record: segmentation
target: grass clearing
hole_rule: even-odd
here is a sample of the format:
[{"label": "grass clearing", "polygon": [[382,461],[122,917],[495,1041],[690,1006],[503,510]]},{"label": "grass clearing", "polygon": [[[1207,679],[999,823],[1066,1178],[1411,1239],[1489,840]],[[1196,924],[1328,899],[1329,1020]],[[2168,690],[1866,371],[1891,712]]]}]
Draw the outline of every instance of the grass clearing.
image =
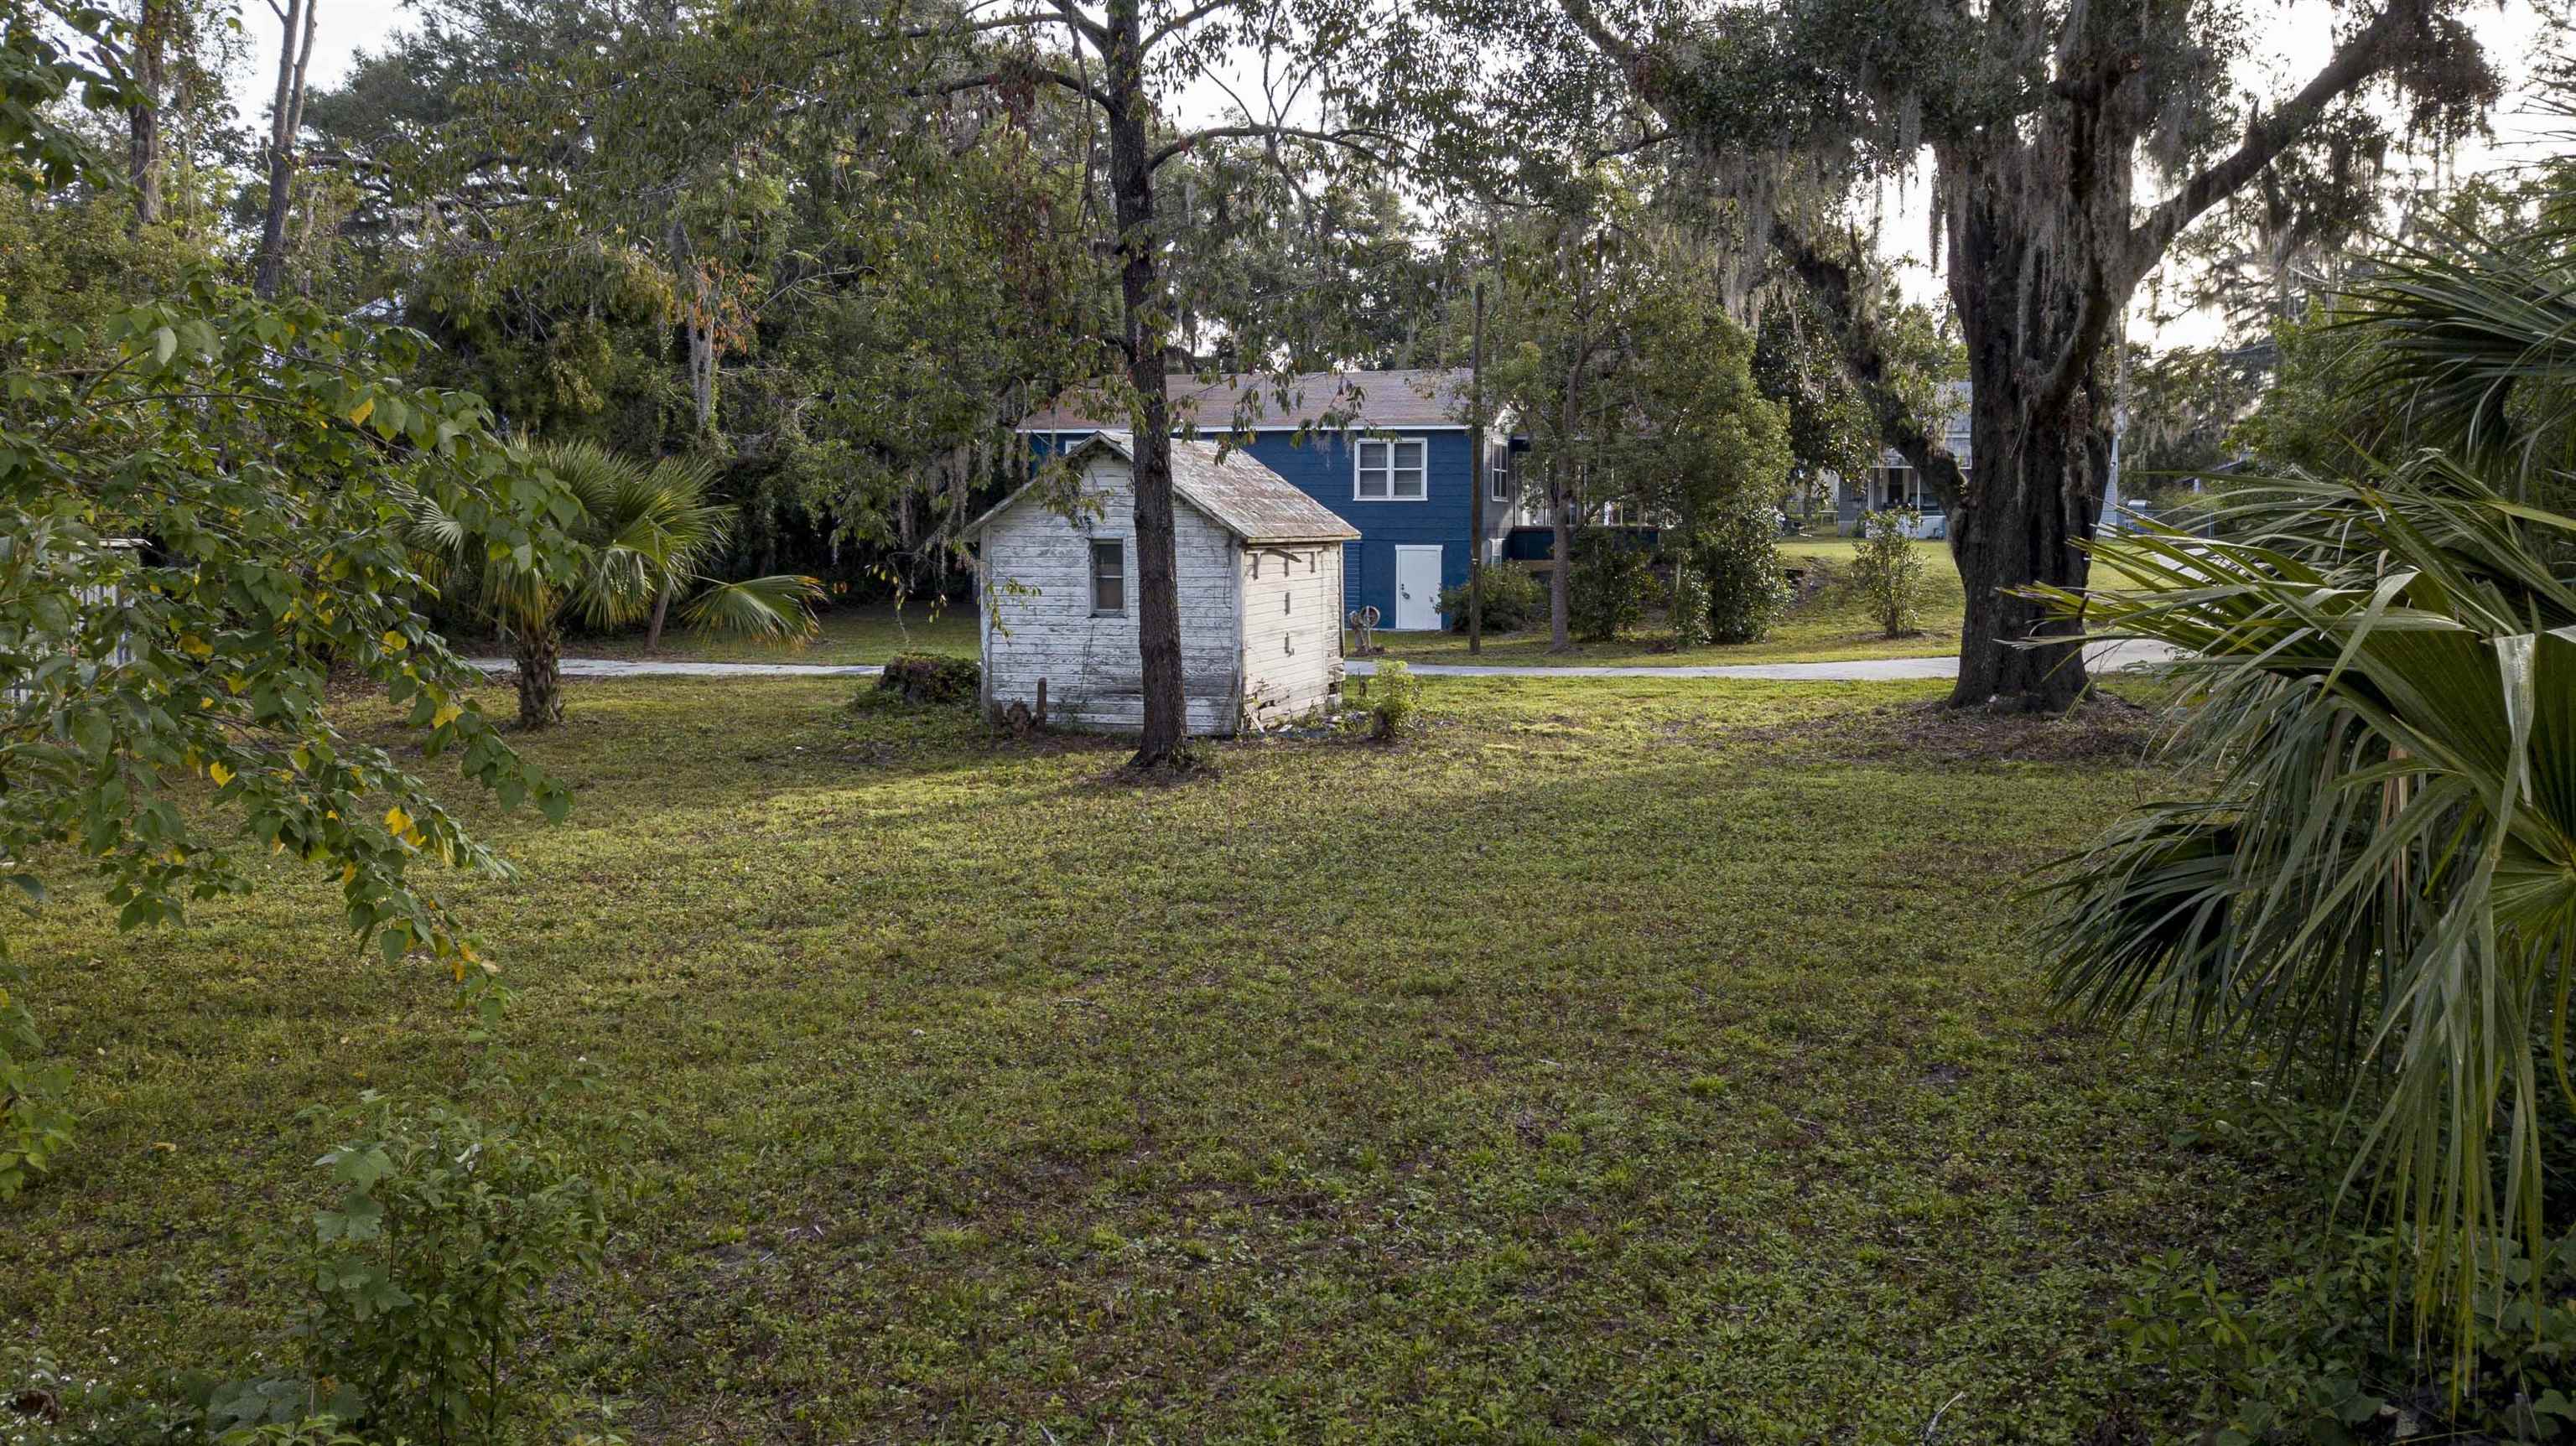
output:
[{"label": "grass clearing", "polygon": [[[453,886],[516,985],[513,1080],[468,1102],[581,1140],[626,1194],[604,1281],[548,1298],[529,1384],[619,1397],[634,1441],[1915,1441],[1942,1408],[1944,1441],[2088,1440],[2130,1419],[2103,1326],[2117,1281],[2140,1256],[2221,1235],[2245,1207],[2234,1165],[2173,1142],[2196,1098],[2189,1071],[2048,1015],[2005,886],[2145,786],[2113,758],[2054,763],[1854,746],[1939,687],[1524,679],[1428,681],[1428,734],[1395,750],[1340,743],[1227,745],[1218,779],[1144,791],[1107,787],[1114,742],[997,743],[956,712],[850,711],[848,683],[664,679],[570,684],[568,725],[527,745],[579,790],[567,825],[485,816],[525,875]],[[287,1351],[286,1245],[314,1208],[322,1136],[294,1112],[370,1088],[461,1090],[477,1071],[440,977],[357,954],[329,882],[281,868],[270,892],[202,906],[189,930],[118,936],[98,909],[52,905],[19,938],[48,1039],[79,1064],[85,1137],[58,1177],[12,1207],[0,1260],[1,1368],[31,1349],[93,1374],[147,1362],[236,1373]]]},{"label": "grass clearing", "polygon": [[[1932,592],[1923,633],[1899,640],[1880,637],[1847,586],[1831,586],[1793,609],[1762,643],[1659,652],[1650,638],[1584,645],[1562,655],[1548,652],[1545,632],[1488,636],[1482,654],[1470,657],[1463,635],[1451,633],[1381,633],[1390,657],[1410,662],[1602,666],[1714,665],[1946,656],[1956,653],[1963,605],[1956,569],[1944,543],[1920,543],[1931,563]],[[974,658],[980,647],[974,603],[968,599],[933,611],[928,603],[843,605],[824,613],[816,638],[793,648],[753,640],[670,633],[657,656],[674,660],[733,662],[785,661],[834,665],[877,664],[899,651],[926,651]],[[564,643],[567,657],[646,658],[641,632],[571,637]],[[1852,545],[1846,540],[1791,539],[1780,544],[1785,560],[1820,559],[1830,564],[1848,560]],[[498,643],[487,643],[480,650],[499,653]]]},{"label": "grass clearing", "polygon": [[754,639],[695,635],[678,629],[666,633],[659,653],[646,653],[643,632],[575,635],[565,639],[564,654],[569,657],[735,662],[788,662],[827,665],[881,664],[898,652],[919,651],[974,658],[981,652],[976,610],[971,600],[946,604],[935,613],[929,603],[917,601],[898,609],[889,603],[842,604],[820,614],[817,636],[801,644],[786,645]]},{"label": "grass clearing", "polygon": [[1563,653],[1551,653],[1544,617],[1533,631],[1488,636],[1480,653],[1470,654],[1463,633],[1381,633],[1387,656],[1413,663],[1537,666],[1691,666],[1955,656],[1964,617],[1964,594],[1946,543],[1916,542],[1927,558],[1929,583],[1922,631],[1906,638],[1885,638],[1846,579],[1853,546],[1848,540],[1790,539],[1780,544],[1785,566],[1824,566],[1828,575],[1823,587],[1805,598],[1775,623],[1766,639],[1756,643],[1669,650],[1650,634],[1665,625],[1662,610],[1656,610],[1643,635],[1604,643],[1581,644]]}]

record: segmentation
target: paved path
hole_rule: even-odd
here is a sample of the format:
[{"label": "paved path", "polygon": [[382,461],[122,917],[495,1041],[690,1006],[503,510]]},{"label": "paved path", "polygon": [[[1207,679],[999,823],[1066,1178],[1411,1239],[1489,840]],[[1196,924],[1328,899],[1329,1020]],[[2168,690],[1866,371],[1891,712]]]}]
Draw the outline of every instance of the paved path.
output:
[{"label": "paved path", "polygon": [[[1937,657],[1730,665],[1632,666],[1408,664],[1414,674],[1423,676],[1604,677],[1642,677],[1857,682],[1956,678],[1957,657]],[[2098,673],[2148,665],[2172,657],[2172,650],[2159,643],[2116,642],[2091,645],[2086,650],[2087,666]],[[1374,662],[1354,659],[1346,666],[1353,675],[1373,673]]]},{"label": "paved path", "polygon": [[[568,658],[559,661],[563,676],[578,678],[612,678],[654,676],[738,677],[845,677],[874,676],[882,671],[881,665],[832,665],[780,663],[732,663],[651,659],[639,660]],[[467,664],[488,673],[515,673],[516,662],[504,658],[471,658]]]},{"label": "paved path", "polygon": [[[1411,672],[1421,676],[1494,677],[1622,677],[1834,682],[1946,679],[1956,677],[1956,657],[1733,665],[1591,666],[1411,664]],[[560,667],[567,678],[606,678],[653,676],[738,677],[862,677],[880,673],[879,665],[832,665],[785,663],[742,663],[564,658]],[[2160,645],[2130,642],[2097,644],[2087,648],[2087,665],[2099,673],[2150,664],[2172,655]],[[508,672],[516,666],[508,659],[476,658],[470,664],[487,672]],[[1354,676],[1367,676],[1376,670],[1372,660],[1352,660],[1347,667]]]}]

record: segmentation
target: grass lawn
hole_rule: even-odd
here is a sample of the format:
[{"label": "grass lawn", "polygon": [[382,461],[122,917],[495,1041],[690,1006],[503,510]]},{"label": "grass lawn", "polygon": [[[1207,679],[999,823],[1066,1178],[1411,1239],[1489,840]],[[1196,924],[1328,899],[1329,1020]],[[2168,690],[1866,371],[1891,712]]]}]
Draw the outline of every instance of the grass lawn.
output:
[{"label": "grass lawn", "polygon": [[[1480,654],[1470,655],[1462,633],[1381,633],[1389,657],[1417,663],[1608,666],[1714,665],[1951,656],[1957,651],[1965,598],[1946,543],[1915,543],[1926,559],[1931,586],[1921,633],[1902,639],[1884,639],[1847,586],[1833,585],[1803,601],[1760,643],[1663,652],[1650,636],[1581,646],[1563,654],[1549,653],[1544,627],[1533,633],[1489,635]],[[818,636],[798,647],[672,632],[658,656],[679,660],[741,662],[782,661],[836,665],[877,664],[899,651],[926,651],[974,658],[980,645],[972,601],[946,605],[935,616],[927,603],[914,602],[900,611],[884,603],[839,606],[822,615]],[[570,637],[564,652],[573,657],[638,658],[646,656],[641,632]],[[1779,544],[1792,567],[1807,559],[1846,564],[1853,548],[1849,539],[1797,538]],[[502,646],[486,642],[480,651],[498,654]]]},{"label": "grass lawn", "polygon": [[[1481,653],[1470,655],[1463,633],[1381,633],[1389,656],[1410,662],[1497,665],[1639,666],[1757,664],[1951,656],[1957,652],[1964,611],[1964,596],[1955,564],[1944,542],[1914,543],[1927,561],[1928,586],[1923,631],[1907,638],[1885,639],[1848,583],[1832,582],[1809,596],[1776,623],[1766,639],[1752,644],[1698,647],[1685,651],[1659,650],[1652,636],[1581,645],[1564,653],[1550,653],[1544,617],[1533,631],[1486,637]],[[1785,539],[1779,546],[1786,566],[1846,567],[1854,549],[1849,539]],[[1659,615],[1650,625],[1664,626]]]},{"label": "grass lawn", "polygon": [[[794,647],[744,639],[666,632],[659,656],[679,660],[737,662],[789,662],[840,665],[881,663],[899,651],[922,651],[974,658],[981,648],[973,602],[948,604],[934,616],[928,603],[916,601],[899,610],[887,603],[852,604],[832,608],[820,616],[818,636]],[[645,658],[642,631],[607,635],[576,635],[565,640],[564,654],[571,657]]]},{"label": "grass lawn", "polygon": [[[1797,608],[1761,643],[1729,647],[1705,647],[1682,653],[1656,650],[1650,638],[1586,645],[1564,654],[1549,654],[1545,633],[1491,636],[1481,654],[1471,657],[1460,634],[1381,634],[1389,656],[1413,662],[1537,665],[1691,665],[1941,656],[1956,653],[1963,603],[1956,571],[1944,544],[1923,543],[1933,589],[1922,634],[1892,641],[1879,636],[1847,588],[1830,588]],[[667,635],[659,657],[700,661],[787,661],[839,665],[880,663],[897,651],[916,650],[974,657],[980,647],[972,601],[948,605],[934,616],[926,603],[910,603],[900,613],[888,603],[837,606],[821,617],[819,636],[799,647],[677,633]],[[643,658],[642,633],[570,637],[564,646],[567,657]],[[1798,539],[1782,543],[1784,558],[1848,559],[1849,541]],[[498,653],[501,646],[487,643],[482,651]]]},{"label": "grass lawn", "polygon": [[[578,1140],[626,1194],[604,1280],[551,1292],[516,1370],[531,1387],[619,1397],[633,1441],[1916,1442],[1939,1411],[1942,1442],[2085,1441],[2156,1408],[2122,1391],[2105,1325],[2122,1272],[2144,1254],[2223,1239],[2246,1207],[2236,1168],[2175,1135],[2202,1099],[2182,1065],[2051,1018],[2006,890],[2036,860],[2083,838],[2144,784],[2117,752],[2051,762],[2065,725],[2020,720],[2022,762],[1900,712],[1938,688],[1576,680],[1433,680],[1428,736],[1394,750],[1337,742],[1227,745],[1217,780],[1147,790],[1107,783],[1116,744],[994,742],[956,713],[851,713],[842,683],[665,679],[570,685],[568,725],[527,745],[579,789],[568,824],[486,816],[525,874],[451,887],[523,994],[507,1025],[514,1081],[473,1103]],[[0,1233],[0,1371],[41,1350],[78,1374],[157,1364],[237,1374],[289,1354],[289,1240],[307,1228],[326,1134],[295,1112],[368,1089],[460,1090],[477,1071],[442,979],[353,949],[332,881],[281,868],[270,892],[201,906],[188,930],[119,936],[103,911],[58,901],[16,935],[47,1036],[80,1070],[83,1142]]]}]

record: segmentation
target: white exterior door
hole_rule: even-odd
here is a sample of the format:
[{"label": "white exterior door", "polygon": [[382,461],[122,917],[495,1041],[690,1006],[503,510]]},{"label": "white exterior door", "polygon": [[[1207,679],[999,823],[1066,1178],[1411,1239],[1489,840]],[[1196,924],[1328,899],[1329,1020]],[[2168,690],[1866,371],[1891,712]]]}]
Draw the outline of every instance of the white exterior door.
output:
[{"label": "white exterior door", "polygon": [[1399,545],[1395,546],[1396,604],[1392,629],[1410,631],[1431,631],[1439,628],[1438,599],[1441,588],[1442,547],[1438,545]]}]

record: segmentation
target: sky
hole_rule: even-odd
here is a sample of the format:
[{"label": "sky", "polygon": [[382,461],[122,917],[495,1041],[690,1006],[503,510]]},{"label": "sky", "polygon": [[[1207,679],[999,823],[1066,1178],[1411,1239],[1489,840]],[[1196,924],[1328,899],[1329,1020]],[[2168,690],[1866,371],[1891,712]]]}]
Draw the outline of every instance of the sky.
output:
[{"label": "sky", "polygon": [[[2447,164],[2460,175],[2526,162],[2567,142],[2528,107],[2529,64],[2539,46],[2544,23],[2532,0],[2485,0],[2469,17],[2510,89],[2493,121],[2494,139],[2469,143]],[[2328,0],[2259,0],[2255,11],[2261,35],[2245,70],[2244,80],[2268,94],[2280,95],[2317,70],[2332,52],[2335,10]],[[310,82],[318,90],[342,81],[359,51],[378,51],[409,23],[408,7],[393,0],[315,0],[320,7]],[[279,26],[263,4],[245,3],[242,20],[250,42],[248,58],[235,86],[244,120],[264,125],[279,46]],[[1929,241],[1928,186],[1918,181],[1885,196],[1885,236],[1891,248],[1921,253]],[[2155,326],[2148,320],[2144,295],[2132,308],[2131,336],[2157,347],[2209,344],[2221,338],[2222,325],[2216,316],[2197,312]],[[1931,268],[1917,262],[1899,270],[1905,290],[1915,300],[1938,304],[1941,280]]]}]

